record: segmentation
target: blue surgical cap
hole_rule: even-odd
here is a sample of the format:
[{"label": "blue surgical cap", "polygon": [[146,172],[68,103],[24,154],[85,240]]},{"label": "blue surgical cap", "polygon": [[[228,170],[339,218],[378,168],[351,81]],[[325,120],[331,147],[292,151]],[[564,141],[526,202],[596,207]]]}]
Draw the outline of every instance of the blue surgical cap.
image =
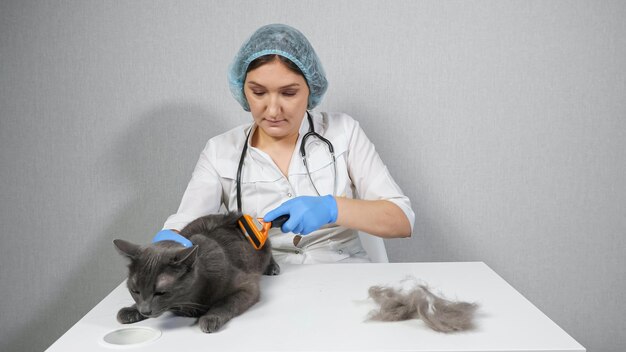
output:
[{"label": "blue surgical cap", "polygon": [[247,68],[252,61],[262,56],[274,54],[282,56],[293,62],[303,73],[310,91],[307,109],[312,109],[320,103],[328,85],[322,65],[313,48],[304,35],[294,28],[283,24],[271,24],[259,28],[242,46],[230,66],[228,74],[229,86],[234,97],[241,105],[245,111],[250,111],[249,105],[245,97],[243,89]]}]

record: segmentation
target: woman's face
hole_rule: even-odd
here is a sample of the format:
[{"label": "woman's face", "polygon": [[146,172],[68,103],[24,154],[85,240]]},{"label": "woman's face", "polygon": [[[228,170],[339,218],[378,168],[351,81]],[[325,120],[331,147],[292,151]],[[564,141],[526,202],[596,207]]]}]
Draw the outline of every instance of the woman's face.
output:
[{"label": "woman's face", "polygon": [[244,85],[244,93],[248,102],[254,121],[260,128],[261,138],[270,137],[273,141],[295,136],[297,138],[300,126],[305,114],[308,102],[309,90],[306,82],[303,76],[290,70],[277,59],[248,72]]}]

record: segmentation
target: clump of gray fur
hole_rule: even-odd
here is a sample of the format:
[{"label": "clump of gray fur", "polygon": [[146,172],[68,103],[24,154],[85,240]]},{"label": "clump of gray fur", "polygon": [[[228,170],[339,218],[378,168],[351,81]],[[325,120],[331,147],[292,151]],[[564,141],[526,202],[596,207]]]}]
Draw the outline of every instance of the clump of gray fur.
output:
[{"label": "clump of gray fur", "polygon": [[405,289],[382,286],[373,286],[369,288],[369,295],[381,307],[370,312],[368,319],[383,321],[398,321],[412,319],[421,319],[427,326],[436,331],[447,333],[470,330],[474,328],[474,314],[478,307],[478,304],[459,301],[451,301],[433,294],[426,285],[415,283],[411,289]]}]

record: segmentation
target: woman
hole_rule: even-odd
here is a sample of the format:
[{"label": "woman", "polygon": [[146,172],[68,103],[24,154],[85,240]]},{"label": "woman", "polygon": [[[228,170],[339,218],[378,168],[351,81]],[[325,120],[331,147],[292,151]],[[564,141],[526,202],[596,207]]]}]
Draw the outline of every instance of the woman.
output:
[{"label": "woman", "polygon": [[[197,217],[226,210],[233,211],[239,210],[254,217],[264,217],[264,221],[272,221],[278,216],[288,214],[290,219],[279,229],[272,229],[270,235],[274,256],[279,263],[364,262],[370,261],[360,242],[357,230],[386,238],[411,236],[414,218],[410,202],[394,181],[370,142],[355,120],[343,113],[319,113],[311,111],[321,100],[327,88],[327,82],[320,62],[308,40],[297,30],[286,25],[274,24],[261,27],[244,43],[229,69],[229,83],[233,95],[245,110],[251,112],[254,122],[234,129],[209,140],[201,155],[177,212],[166,220],[164,229],[179,230]],[[306,156],[303,161],[301,155],[303,138]]]}]

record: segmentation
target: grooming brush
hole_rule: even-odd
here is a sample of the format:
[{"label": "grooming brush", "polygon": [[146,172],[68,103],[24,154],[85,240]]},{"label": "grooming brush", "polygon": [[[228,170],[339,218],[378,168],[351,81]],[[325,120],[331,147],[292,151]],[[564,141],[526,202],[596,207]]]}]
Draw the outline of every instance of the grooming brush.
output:
[{"label": "grooming brush", "polygon": [[262,218],[255,218],[249,215],[245,214],[238,220],[238,224],[241,229],[243,234],[250,242],[256,250],[262,249],[268,237],[269,228],[281,227],[289,218],[289,214],[282,215],[270,222],[264,222]]}]

